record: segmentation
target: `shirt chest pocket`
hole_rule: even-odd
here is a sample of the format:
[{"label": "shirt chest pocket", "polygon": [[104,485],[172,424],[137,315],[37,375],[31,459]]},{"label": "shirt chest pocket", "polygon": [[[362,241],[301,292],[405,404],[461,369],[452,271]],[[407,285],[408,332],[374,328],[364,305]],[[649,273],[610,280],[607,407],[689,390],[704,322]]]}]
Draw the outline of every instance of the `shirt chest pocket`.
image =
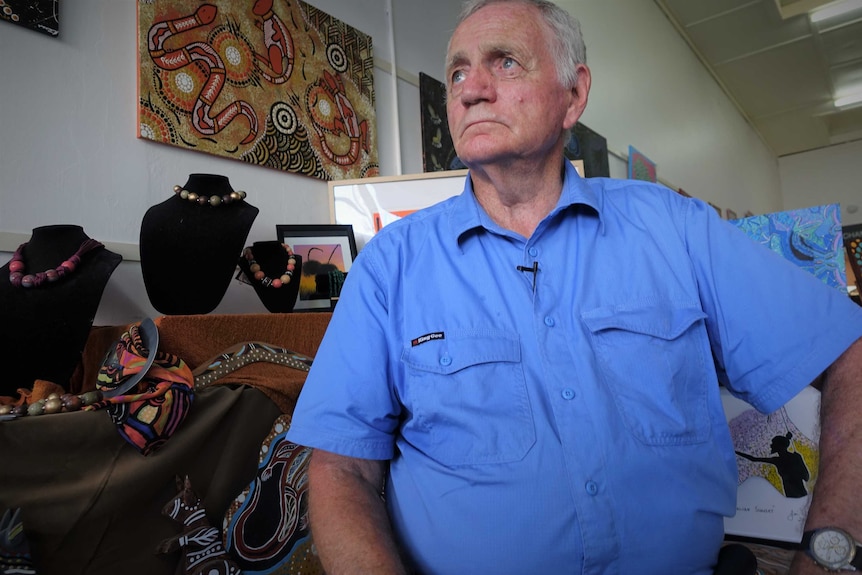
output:
[{"label": "shirt chest pocket", "polygon": [[405,440],[436,461],[449,466],[503,463],[522,459],[535,442],[535,430],[521,362],[520,345],[517,334],[500,331],[446,331],[444,339],[433,340],[404,350],[401,357],[405,370],[405,403],[414,416],[401,430]]},{"label": "shirt chest pocket", "polygon": [[598,376],[610,391],[619,412],[630,432],[642,442],[651,445],[682,445],[699,443],[708,439],[710,431],[706,369],[712,369],[704,350],[705,327],[703,322],[705,315],[699,308],[667,305],[652,305],[638,308],[619,309],[599,308],[582,314],[582,319],[589,331],[597,364]]}]

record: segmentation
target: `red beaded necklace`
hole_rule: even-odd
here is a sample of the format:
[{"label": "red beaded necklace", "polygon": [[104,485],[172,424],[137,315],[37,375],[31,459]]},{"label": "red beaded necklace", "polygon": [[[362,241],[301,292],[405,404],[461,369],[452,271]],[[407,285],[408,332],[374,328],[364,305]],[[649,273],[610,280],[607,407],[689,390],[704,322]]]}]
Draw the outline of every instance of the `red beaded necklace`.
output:
[{"label": "red beaded necklace", "polygon": [[93,239],[87,238],[73,255],[64,261],[56,268],[33,274],[25,274],[25,264],[23,258],[23,249],[28,243],[21,244],[14,253],[9,263],[9,276],[11,285],[15,287],[31,288],[40,286],[47,282],[52,283],[58,281],[66,275],[73,273],[81,261],[81,257],[88,252],[104,246],[103,244]]},{"label": "red beaded necklace", "polygon": [[296,258],[290,246],[286,244],[281,244],[283,249],[288,253],[288,263],[284,272],[280,277],[274,279],[270,278],[262,271],[261,267],[256,261],[250,247],[246,247],[243,255],[249,264],[249,270],[255,280],[259,281],[266,287],[279,288],[286,284],[290,283],[295,268]]}]

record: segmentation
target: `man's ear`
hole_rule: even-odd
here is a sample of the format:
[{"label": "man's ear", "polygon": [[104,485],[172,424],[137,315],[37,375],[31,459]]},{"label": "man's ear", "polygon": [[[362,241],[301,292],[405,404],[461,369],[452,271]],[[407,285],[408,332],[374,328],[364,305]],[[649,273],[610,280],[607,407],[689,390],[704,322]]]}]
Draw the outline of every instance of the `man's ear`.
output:
[{"label": "man's ear", "polygon": [[564,127],[566,129],[572,128],[583,113],[587,104],[589,92],[591,85],[591,73],[588,67],[584,64],[579,64],[577,68],[577,81],[574,87],[571,88],[571,101],[565,118]]}]

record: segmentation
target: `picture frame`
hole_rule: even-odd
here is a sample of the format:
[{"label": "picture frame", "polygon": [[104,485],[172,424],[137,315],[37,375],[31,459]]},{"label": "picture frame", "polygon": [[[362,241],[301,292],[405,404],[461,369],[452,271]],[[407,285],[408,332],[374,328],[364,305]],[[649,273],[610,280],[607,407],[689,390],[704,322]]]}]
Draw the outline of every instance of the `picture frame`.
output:
[{"label": "picture frame", "polygon": [[[440,171],[411,175],[391,176],[329,181],[330,222],[337,225],[352,225],[359,251],[384,226],[422,208],[430,206],[462,192],[468,169]],[[584,177],[584,160],[569,160],[580,176]]]},{"label": "picture frame", "polygon": [[300,287],[293,311],[332,311],[340,293],[341,285],[357,255],[356,243],[352,225],[346,224],[284,225],[280,224],[275,226],[279,241],[290,246],[301,259]]},{"label": "picture frame", "polygon": [[628,153],[627,172],[628,179],[642,180],[655,183],[658,181],[657,174],[657,164],[651,160],[633,146],[629,145]]},{"label": "picture frame", "polygon": [[[820,392],[812,387],[805,388],[777,411],[769,415],[762,414],[740,399],[732,396],[724,386],[720,390],[722,403],[737,456],[738,480],[736,514],[724,520],[726,540],[764,544],[776,547],[795,548],[802,539],[805,521],[818,477],[820,422]],[[778,461],[793,457],[801,459],[806,472],[800,477],[789,477],[790,473],[799,473],[798,467],[784,466],[779,474]],[[789,485],[799,485],[799,491],[792,493],[788,492]]]}]

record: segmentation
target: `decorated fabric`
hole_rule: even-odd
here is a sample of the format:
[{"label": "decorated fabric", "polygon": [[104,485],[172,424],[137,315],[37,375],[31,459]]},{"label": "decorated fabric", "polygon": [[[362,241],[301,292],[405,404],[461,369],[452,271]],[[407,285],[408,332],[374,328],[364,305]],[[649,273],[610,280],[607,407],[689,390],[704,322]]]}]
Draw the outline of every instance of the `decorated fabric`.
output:
[{"label": "decorated fabric", "polygon": [[323,569],[314,551],[308,524],[307,472],[311,449],[290,442],[285,438],[290,424],[290,415],[282,415],[276,420],[270,433],[261,445],[257,475],[230,506],[225,516],[223,529],[226,549],[245,575],[286,575],[290,574],[323,575]]},{"label": "decorated fabric", "polygon": [[21,508],[5,509],[0,522],[0,575],[35,575],[36,571],[33,566],[29,546],[21,519]]},{"label": "decorated fabric", "polygon": [[195,388],[198,389],[210,384],[223,377],[253,363],[266,362],[282,365],[302,371],[308,372],[313,361],[311,357],[283,348],[263,342],[242,342],[229,348],[220,354],[208,360],[193,370]]},{"label": "decorated fabric", "polygon": [[730,221],[754,240],[766,246],[815,276],[826,284],[845,293],[847,284],[843,239],[839,204],[829,204],[807,208],[778,212]]},{"label": "decorated fabric", "polygon": [[[122,437],[144,455],[148,455],[163,445],[185,420],[194,398],[193,384],[194,380],[191,370],[181,358],[161,351],[149,351],[153,344],[145,341],[139,325],[133,325],[109,350],[98,377],[97,388],[105,396],[102,400],[85,407],[85,410],[106,409]],[[135,389],[127,389],[128,378],[137,380]],[[115,390],[129,391],[129,394],[113,395]]]},{"label": "decorated fabric", "polygon": [[182,560],[176,571],[177,575],[240,575],[240,571],[225,551],[219,530],[210,525],[200,499],[193,490],[190,479],[187,475],[184,480],[177,479],[177,494],[163,507],[162,514],[182,524],[182,531],[179,535],[163,540],[156,549],[157,554],[171,553],[180,550],[182,555]]}]

